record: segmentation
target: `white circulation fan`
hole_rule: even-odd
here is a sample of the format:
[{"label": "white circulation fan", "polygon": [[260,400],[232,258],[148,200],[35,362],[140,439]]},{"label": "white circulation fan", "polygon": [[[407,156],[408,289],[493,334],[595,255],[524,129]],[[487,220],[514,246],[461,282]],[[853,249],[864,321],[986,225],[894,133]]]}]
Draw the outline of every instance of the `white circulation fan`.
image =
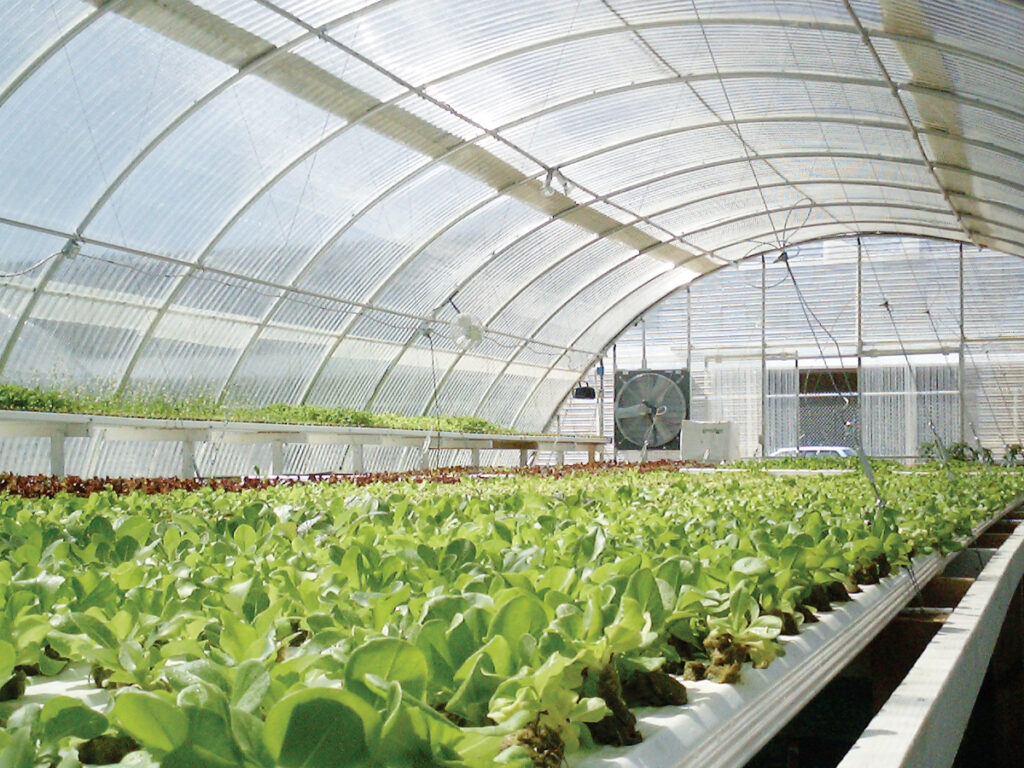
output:
[{"label": "white circulation fan", "polygon": [[616,372],[615,381],[615,445],[618,450],[641,451],[641,461],[646,460],[647,450],[678,450],[680,433],[682,421],[688,416],[688,400],[689,378],[687,370],[637,370]]},{"label": "white circulation fan", "polygon": [[451,323],[450,330],[451,337],[461,348],[471,348],[482,340],[484,333],[483,327],[477,318],[465,312],[459,312]]}]

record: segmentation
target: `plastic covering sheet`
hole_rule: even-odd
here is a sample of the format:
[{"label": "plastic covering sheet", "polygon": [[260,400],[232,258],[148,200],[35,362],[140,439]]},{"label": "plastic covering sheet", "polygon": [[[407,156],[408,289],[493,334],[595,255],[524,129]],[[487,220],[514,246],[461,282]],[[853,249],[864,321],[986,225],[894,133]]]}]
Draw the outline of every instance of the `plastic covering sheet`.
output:
[{"label": "plastic covering sheet", "polygon": [[[510,54],[493,62],[445,80],[428,88],[428,92],[459,109],[479,116],[480,123],[490,128],[497,128],[602,90],[610,90],[662,78],[670,74],[669,70],[644,52],[633,35],[618,30],[553,42],[535,50],[527,49],[519,55]],[[501,82],[503,88],[480,87],[485,83]]]},{"label": "plastic covering sheet", "polygon": [[[978,246],[1024,256],[1024,9],[1001,0],[850,1],[634,0],[274,0],[185,0],[157,3],[8,0],[0,12],[0,381],[186,396],[209,393],[231,402],[309,402],[408,411],[478,412],[508,426],[543,427],[569,386],[629,323],[664,295],[745,256],[826,237],[885,232],[964,241],[980,267],[967,275],[967,296],[995,314],[968,313],[991,355],[1010,311],[989,296],[1006,283],[1004,255],[978,256]],[[877,304],[927,286],[927,306],[945,306],[935,293],[953,277],[947,251],[915,245],[876,261],[881,289],[866,284],[865,328],[880,339],[889,321]],[[814,266],[804,258],[809,286],[821,282],[820,307],[849,345],[848,279],[833,270],[850,254],[847,242]],[[706,330],[746,328],[749,303],[718,311],[750,293],[722,280],[723,300],[708,303]],[[778,316],[768,333],[773,345],[795,337],[803,317],[782,284],[768,299]],[[917,354],[925,355],[933,321],[908,299],[896,306]],[[948,361],[930,361],[927,408],[947,409]],[[469,349],[450,329],[460,312],[484,323],[482,342]],[[211,466],[268,462],[245,447],[210,458]],[[297,462],[349,463],[347,453],[318,448],[295,454]],[[422,459],[397,449],[372,459],[412,466]],[[720,379],[705,371],[693,381],[707,387]],[[146,471],[125,453],[126,471]],[[705,411],[721,412],[711,392]]]},{"label": "plastic covering sheet", "polygon": [[[406,80],[418,85],[426,83],[488,58],[574,32],[613,26],[616,19],[599,0],[581,0],[577,3],[522,3],[515,0],[495,0],[483,3],[466,0],[401,0],[386,5],[378,12],[351,22],[352,33],[344,25],[337,33],[346,37],[348,44]],[[402,46],[393,43],[400,39],[406,41]]]},{"label": "plastic covering sheet", "polygon": [[543,274],[539,276],[519,293],[511,295],[505,304],[495,308],[494,314],[488,316],[493,326],[514,333],[530,335],[577,294],[601,278],[610,270],[622,264],[628,257],[627,248],[621,244],[608,241],[600,241],[581,249],[565,259],[555,263]]},{"label": "plastic covering sheet", "polygon": [[261,405],[279,402],[294,402],[305,388],[316,369],[317,362],[323,358],[330,342],[327,337],[268,328],[252,339],[233,369],[233,379],[225,383],[225,388],[230,391],[232,400],[238,404],[253,403]]},{"label": "plastic covering sheet", "polygon": [[[228,75],[228,70],[181,45],[155,35],[117,15],[107,12],[67,41],[58,54],[50,57],[0,107],[0,174],[6,181],[0,188],[0,215],[28,219],[34,223],[75,229],[118,174],[159,129],[216,82]],[[130,118],[126,115],[125,96],[138,93],[138,103],[132,105]],[[4,40],[19,33],[20,25],[4,28]]]},{"label": "plastic covering sheet", "polygon": [[[567,337],[571,338],[577,324],[576,319],[581,313],[590,314],[593,307],[599,309],[598,316],[603,315],[604,311],[649,281],[653,275],[663,274],[671,268],[667,265],[647,257],[639,256],[634,259],[624,262],[603,276],[574,293],[551,313],[534,335],[540,340],[552,343]],[[680,277],[686,276],[686,270],[680,270]]]}]

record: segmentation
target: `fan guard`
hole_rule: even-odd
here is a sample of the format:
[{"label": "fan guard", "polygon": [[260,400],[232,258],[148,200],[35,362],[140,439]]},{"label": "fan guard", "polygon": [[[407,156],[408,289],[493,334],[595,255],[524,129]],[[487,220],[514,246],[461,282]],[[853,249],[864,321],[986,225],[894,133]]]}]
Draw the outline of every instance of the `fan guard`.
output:
[{"label": "fan guard", "polygon": [[615,445],[622,450],[674,450],[679,448],[679,435],[682,421],[688,416],[688,372],[684,370],[639,370],[635,371],[621,371],[616,374],[614,419],[615,423]]}]

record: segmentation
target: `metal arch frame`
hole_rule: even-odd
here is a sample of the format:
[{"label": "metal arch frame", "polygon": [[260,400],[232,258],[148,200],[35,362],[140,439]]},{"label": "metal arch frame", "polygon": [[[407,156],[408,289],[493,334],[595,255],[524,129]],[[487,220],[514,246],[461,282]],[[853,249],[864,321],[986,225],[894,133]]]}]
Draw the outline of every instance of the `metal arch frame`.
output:
[{"label": "metal arch frame", "polygon": [[[493,65],[541,50],[596,37],[615,36],[686,27],[765,27],[777,29],[839,33],[859,38],[860,34],[855,24],[849,22],[819,21],[807,22],[792,18],[783,19],[757,18],[738,16],[702,17],[700,21],[692,17],[684,19],[623,24],[586,30],[537,41],[458,68],[424,83],[419,87],[426,89],[446,81],[452,80]],[[962,48],[945,41],[888,32],[881,30],[870,30],[869,34],[876,38],[921,45],[1012,71],[1024,76],[1024,67],[968,48]]]},{"label": "metal arch frame", "polygon": [[[559,303],[552,312],[548,313],[541,321],[533,326],[530,333],[532,337],[546,326],[570,304],[580,296],[592,289],[602,280],[630,264],[644,254],[638,253],[626,259],[617,263],[605,270],[598,276],[573,292]],[[524,341],[514,350],[479,398],[473,410],[474,414],[478,413],[506,372],[528,346],[529,341]],[[667,274],[678,269],[686,268],[684,264],[659,272],[651,278],[647,278],[641,282],[640,287],[646,285],[650,280]],[[565,356],[561,355],[556,360],[556,364]],[[628,290],[631,292],[639,289],[635,287]]]},{"label": "metal arch frame", "polygon": [[[415,338],[415,334],[413,334],[403,347],[398,357],[384,373],[382,378],[387,379],[393,368],[395,363],[411,345]],[[900,130],[905,131],[910,130],[909,128],[901,123],[883,123],[876,126],[878,127],[888,129],[894,129],[898,126]],[[591,205],[595,202],[604,201],[611,197],[617,193],[613,193],[608,195],[602,196],[596,200],[588,201],[587,205]],[[624,142],[619,145],[621,147],[637,143],[640,141],[647,140],[651,137],[646,137],[629,142]],[[381,382],[380,381],[369,401],[369,405],[372,405],[379,391]],[[941,186],[932,191],[935,194],[945,195],[945,190]],[[912,161],[907,158],[904,162],[910,162],[915,165],[922,166],[926,165],[926,163],[921,161]],[[716,123],[711,123],[700,126],[701,127],[710,127],[720,125],[723,123],[721,121]],[[833,153],[823,153],[819,156],[835,157],[840,156]],[[682,129],[678,129],[679,131],[692,130],[697,129],[697,126],[690,126]],[[831,122],[849,122],[854,124],[858,121],[846,121],[837,119]],[[778,122],[787,122],[786,118],[780,117]],[[868,159],[877,160],[881,160],[884,158],[875,157],[871,157]],[[763,160],[768,158],[763,155],[758,155],[757,157]],[[799,184],[791,183],[790,185],[798,189]],[[436,398],[437,393],[431,396],[431,401]],[[757,122],[759,119],[751,119],[751,122]],[[1014,154],[1008,151],[1007,151],[1006,154]],[[448,372],[445,373],[445,379],[448,375]],[[645,83],[643,87],[651,83]],[[645,181],[644,184],[649,183],[649,181]],[[504,130],[504,128],[500,128],[499,130]],[[594,154],[601,154],[599,153],[594,153],[590,156]],[[575,160],[569,162],[577,162]],[[799,182],[803,184],[807,182]],[[894,185],[886,185],[889,186],[896,186]],[[429,401],[427,406],[429,408]],[[674,80],[677,78],[671,78]],[[566,163],[567,166],[570,163]],[[637,186],[643,186],[638,184]],[[322,371],[323,366],[321,366]]]},{"label": "metal arch frame", "polygon": [[[75,230],[76,237],[88,226],[103,207],[140,164],[183,124],[221,94],[280,55],[289,52],[294,48],[316,38],[315,34],[307,32],[281,46],[272,46],[268,41],[267,48],[236,69],[234,73],[219,83],[177,115],[126,163],[115,178],[94,202]],[[41,293],[64,258],[60,256],[53,260],[40,279],[39,290],[25,305],[12,332],[0,353],[0,373],[5,368],[22,329],[37,301],[36,294]],[[169,306],[173,297],[168,299],[141,340],[129,363],[129,373],[137,362],[142,345],[150,339],[154,328]],[[117,11],[127,0],[112,0],[100,6],[87,18],[95,19],[109,11]],[[358,10],[357,13],[394,0],[379,0]],[[354,14],[347,14],[332,23],[342,23]],[[119,384],[118,391],[122,390],[127,379],[126,373]],[[89,24],[75,26],[76,35]],[[55,50],[48,50],[45,55],[52,56]],[[35,72],[42,63],[32,68]],[[176,295],[176,288],[172,288],[172,294]]]},{"label": "metal arch frame", "polygon": [[[633,315],[600,345],[603,350],[643,314],[674,291],[682,287],[682,284],[668,290],[655,300]],[[544,375],[540,377],[524,399],[523,404],[511,423],[512,428],[521,416],[530,400],[563,358],[563,356],[555,360]],[[860,233],[869,235],[884,234],[902,237],[919,237],[956,242],[964,242],[958,238],[903,232],[893,229]],[[570,342],[570,346],[577,343],[588,334],[604,315],[612,311],[630,297],[626,295],[605,308],[601,314]],[[841,238],[837,233],[823,236],[817,236],[794,241],[793,245],[801,245],[805,243]],[[571,384],[556,402],[545,421],[545,429],[557,411],[572,385]],[[851,222],[821,222],[805,227],[809,229],[827,227],[848,226]],[[773,250],[767,247],[738,260],[729,262],[729,265],[759,257],[761,253]],[[686,285],[691,287],[693,283],[719,271],[718,269],[695,277]],[[641,290],[661,277],[672,273],[667,272],[652,279],[635,290]],[[926,231],[929,226],[911,223],[906,226]],[[773,233],[769,230],[755,235],[753,239],[760,239]],[[892,227],[894,222],[856,222],[870,224],[874,223]],[[585,370],[601,355],[594,355],[591,359],[581,370]],[[729,243],[725,248],[751,239],[747,238]],[[950,232],[961,233],[960,228],[943,228]]]},{"label": "metal arch frame", "polygon": [[[556,318],[559,313],[573,300],[582,293],[593,286],[597,281],[594,281],[575,293],[552,312],[538,325],[533,329],[530,335],[531,338],[542,329]],[[499,379],[512,364],[526,346],[524,342],[513,354],[485,392],[473,413],[477,413]],[[879,203],[868,203],[852,204],[848,202],[838,202],[831,204],[824,204],[840,207],[856,207],[877,206]],[[763,236],[762,234],[758,234],[753,237],[746,237],[722,247],[728,247],[738,242],[750,241]],[[739,218],[741,219],[755,218],[765,214],[764,210],[759,212]],[[593,325],[592,323],[581,335],[574,338],[570,345],[574,345]],[[615,303],[601,311],[598,316],[602,316],[616,306],[618,302]],[[836,222],[823,222],[817,226],[835,226],[840,225]],[[775,213],[793,209],[791,208],[772,209],[771,213]],[[706,228],[708,230],[717,228],[731,222],[722,223]],[[553,370],[564,355],[558,358],[549,370]],[[631,292],[642,289],[648,283],[644,283],[638,288],[631,289]],[[675,269],[671,269],[665,272],[659,273],[659,276],[668,274]],[[702,275],[698,274],[691,279],[690,283]],[[917,208],[910,206],[901,206],[913,210],[917,210]],[[518,412],[513,422],[513,426],[520,415]],[[820,205],[815,206],[803,206],[803,208],[814,207],[825,207]],[[629,262],[621,262],[616,268],[623,265]],[[898,206],[889,204],[890,207],[902,207]],[[929,226],[921,224],[922,228]],[[816,225],[808,225],[809,228]],[[606,346],[606,343],[599,346]],[[607,274],[615,270],[610,270]],[[713,272],[703,273],[710,274]]]},{"label": "metal arch frame", "polygon": [[[582,331],[575,337],[573,343],[584,336],[605,315],[627,300],[635,293],[670,275],[675,270],[670,270],[651,277],[640,285],[633,288],[613,301]],[[541,386],[550,376],[564,357],[564,354],[555,359],[547,369],[544,374],[539,377],[525,397],[510,423],[511,428],[519,421],[530,402]],[[637,317],[674,290],[686,284],[685,282],[667,290],[658,299],[633,317]],[[598,355],[594,355],[580,370],[585,370]],[[482,399],[473,414],[477,415],[484,402]],[[545,421],[545,424],[550,421],[550,415]],[[557,402],[564,400],[564,394]],[[558,409],[556,405],[552,412]],[[618,333],[622,332],[621,328]]]},{"label": "metal arch frame", "polygon": [[[546,264],[542,270],[533,278],[525,282],[507,299],[484,319],[482,325],[486,327],[509,306],[546,275],[569,259],[599,242],[602,238],[596,238]],[[461,350],[441,378],[421,413],[425,414],[436,399],[468,350]],[[651,217],[659,216],[666,212],[717,198],[744,192],[755,191],[759,187],[750,186],[743,188],[735,189],[723,194],[709,195],[686,202],[668,209],[652,212]],[[849,184],[876,187],[880,183],[872,180],[841,180],[833,178],[823,178],[819,180],[809,179],[801,180],[800,185],[837,185],[844,186]],[[916,185],[888,183],[881,185],[885,188],[894,188],[920,192],[932,195],[941,195],[935,188]],[[760,189],[768,189],[792,186],[787,182],[778,182],[760,185]],[[583,288],[589,288],[592,284],[605,276],[610,269],[595,276],[593,281]],[[487,398],[497,381],[489,386],[482,399]],[[526,344],[520,344],[512,354],[513,359]],[[619,265],[627,263],[641,254],[637,254],[619,263]],[[574,294],[567,301],[574,299],[579,294]],[[554,315],[565,306],[561,305]],[[833,203],[833,205],[844,205],[845,203]],[[505,365],[506,370],[511,359]],[[690,235],[701,230],[694,230]],[[541,326],[546,325],[546,320]]]},{"label": "metal arch frame", "polygon": [[[833,178],[800,180],[801,185],[821,185],[830,184],[842,186],[849,184],[874,187],[910,190],[932,195],[941,196],[941,192],[931,187],[890,182],[881,182],[865,179],[846,181]],[[532,279],[526,282],[484,322],[485,327],[517,298],[552,270],[569,258],[594,244],[601,238],[596,238],[551,262]],[[782,212],[794,209],[803,209],[819,207],[876,206],[904,207],[910,210],[934,211],[949,214],[942,209],[911,205],[895,205],[885,201],[860,200],[855,202],[841,201],[817,204],[810,206],[789,206],[785,208],[773,209],[772,213]],[[656,217],[675,210],[716,198],[756,189],[755,186],[731,190],[727,193],[706,196],[664,209],[650,213],[650,217]],[[466,351],[458,353],[455,360],[439,381],[438,385],[424,407],[424,413],[436,399]],[[717,228],[742,220],[762,215],[763,211],[748,215],[732,218],[698,230],[692,230],[687,234],[693,234]],[[779,182],[761,186],[766,189],[793,186],[787,182]],[[525,345],[521,344],[506,363],[502,371],[506,370]],[[540,328],[547,324],[564,305],[562,305],[541,324]],[[606,271],[596,276],[593,282],[597,282],[606,275]],[[483,399],[489,394],[496,382],[492,382]],[[635,257],[631,257],[619,265],[629,262]],[[729,162],[744,162],[742,158]],[[574,294],[568,301],[572,300],[578,294]],[[611,194],[621,194],[621,190]],[[583,288],[589,288],[591,283]],[[973,214],[967,214],[976,218]]]},{"label": "metal arch frame", "polygon": [[[748,19],[748,22],[755,24],[764,24],[764,19],[752,20],[754,19]],[[740,23],[747,23],[742,21],[744,19],[733,19],[733,23],[739,24]],[[679,26],[678,21],[677,23],[665,24],[666,27]],[[714,24],[713,20],[709,19],[709,24]],[[848,28],[844,28],[844,31],[849,31]],[[791,25],[781,25],[784,26],[793,26]],[[365,10],[364,8],[359,10]],[[918,42],[924,42],[923,40]],[[100,8],[105,7],[104,5]]]},{"label": "metal arch frame", "polygon": [[[326,354],[319,365],[308,385],[303,391],[299,401],[303,403],[312,391],[340,343],[340,338]],[[457,294],[462,289],[478,275],[481,270],[492,263],[494,259],[498,258],[507,248],[504,247],[496,253],[492,259],[484,262],[471,272],[463,281],[458,284],[453,292]],[[626,187],[609,194],[603,195],[595,198],[580,206],[583,207],[592,205],[596,202],[606,202],[611,198],[625,191],[629,191],[652,182],[647,181],[627,187]],[[422,248],[389,273],[384,282],[379,288],[382,290],[386,286],[386,282],[391,280],[395,275],[415,259],[423,249]],[[721,126],[722,122],[715,122],[683,127],[684,128],[674,129],[669,133],[681,133],[694,130],[700,130],[708,128]],[[771,122],[797,122],[798,120],[791,118],[765,119],[760,118],[750,118],[736,122],[764,123]],[[553,221],[560,220],[561,216],[565,211],[541,223],[536,227],[523,234],[520,239],[524,238],[543,228]],[[876,127],[885,128],[890,128],[894,130],[907,131],[906,127],[902,123],[894,122],[892,123],[881,123]],[[417,335],[413,333],[402,348],[396,360],[399,360],[411,346]],[[504,195],[505,190],[499,190],[498,194],[484,201],[479,207],[489,204]],[[835,118],[832,122],[857,125],[858,124],[865,124],[864,121],[846,120]],[[379,387],[376,387],[366,407],[371,407],[379,391]],[[657,181],[684,172],[688,172],[694,169],[688,169],[685,171],[677,171],[655,179]],[[667,132],[659,132],[661,133],[645,136],[642,140],[644,141],[653,139],[665,134]],[[476,209],[470,209],[466,214],[455,221],[454,223],[458,223],[464,218],[476,212]],[[623,228],[633,226],[642,219],[638,217],[633,221],[622,225]],[[605,151],[613,151],[627,145],[632,142],[617,145]],[[394,366],[392,365],[387,368],[383,374],[385,380],[389,375]],[[529,281],[518,291],[516,295],[531,286],[533,281]],[[727,161],[722,161],[727,163],[740,162],[746,162],[742,157],[738,160],[732,158]],[[348,325],[345,330],[348,330],[359,318],[355,318]],[[805,122],[811,123],[815,122],[814,118],[808,117]],[[587,157],[591,157],[601,153],[591,153]],[[579,161],[578,158],[568,162],[574,163]],[[449,225],[440,232],[446,231],[452,225]],[[561,258],[551,266],[558,263],[567,256]],[[935,194],[941,194],[936,190],[930,190]],[[794,186],[790,181],[784,185]],[[513,246],[517,241],[513,241],[508,247]],[[542,275],[546,272],[546,268],[539,274]],[[603,234],[598,235],[596,239],[600,239]],[[436,397],[436,393],[432,396],[431,401]],[[777,174],[780,178],[784,178],[781,174]],[[375,291],[373,295],[377,295],[379,291]],[[371,297],[367,302],[373,301]],[[919,161],[914,163],[920,165]],[[458,148],[452,151],[458,151]],[[426,407],[429,407],[429,401]],[[807,182],[799,182],[802,184]]]}]

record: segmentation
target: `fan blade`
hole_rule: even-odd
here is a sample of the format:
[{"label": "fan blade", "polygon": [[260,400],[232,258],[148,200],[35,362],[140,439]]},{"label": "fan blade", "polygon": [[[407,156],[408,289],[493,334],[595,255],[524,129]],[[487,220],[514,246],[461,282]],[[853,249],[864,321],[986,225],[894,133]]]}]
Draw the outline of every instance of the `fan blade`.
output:
[{"label": "fan blade", "polygon": [[633,405],[616,407],[615,412],[615,418],[618,419],[648,417],[650,413],[649,407],[643,403],[638,403]]},{"label": "fan blade", "polygon": [[652,378],[646,399],[650,402],[661,404],[668,393],[676,389],[674,382],[663,376],[657,375]]}]

